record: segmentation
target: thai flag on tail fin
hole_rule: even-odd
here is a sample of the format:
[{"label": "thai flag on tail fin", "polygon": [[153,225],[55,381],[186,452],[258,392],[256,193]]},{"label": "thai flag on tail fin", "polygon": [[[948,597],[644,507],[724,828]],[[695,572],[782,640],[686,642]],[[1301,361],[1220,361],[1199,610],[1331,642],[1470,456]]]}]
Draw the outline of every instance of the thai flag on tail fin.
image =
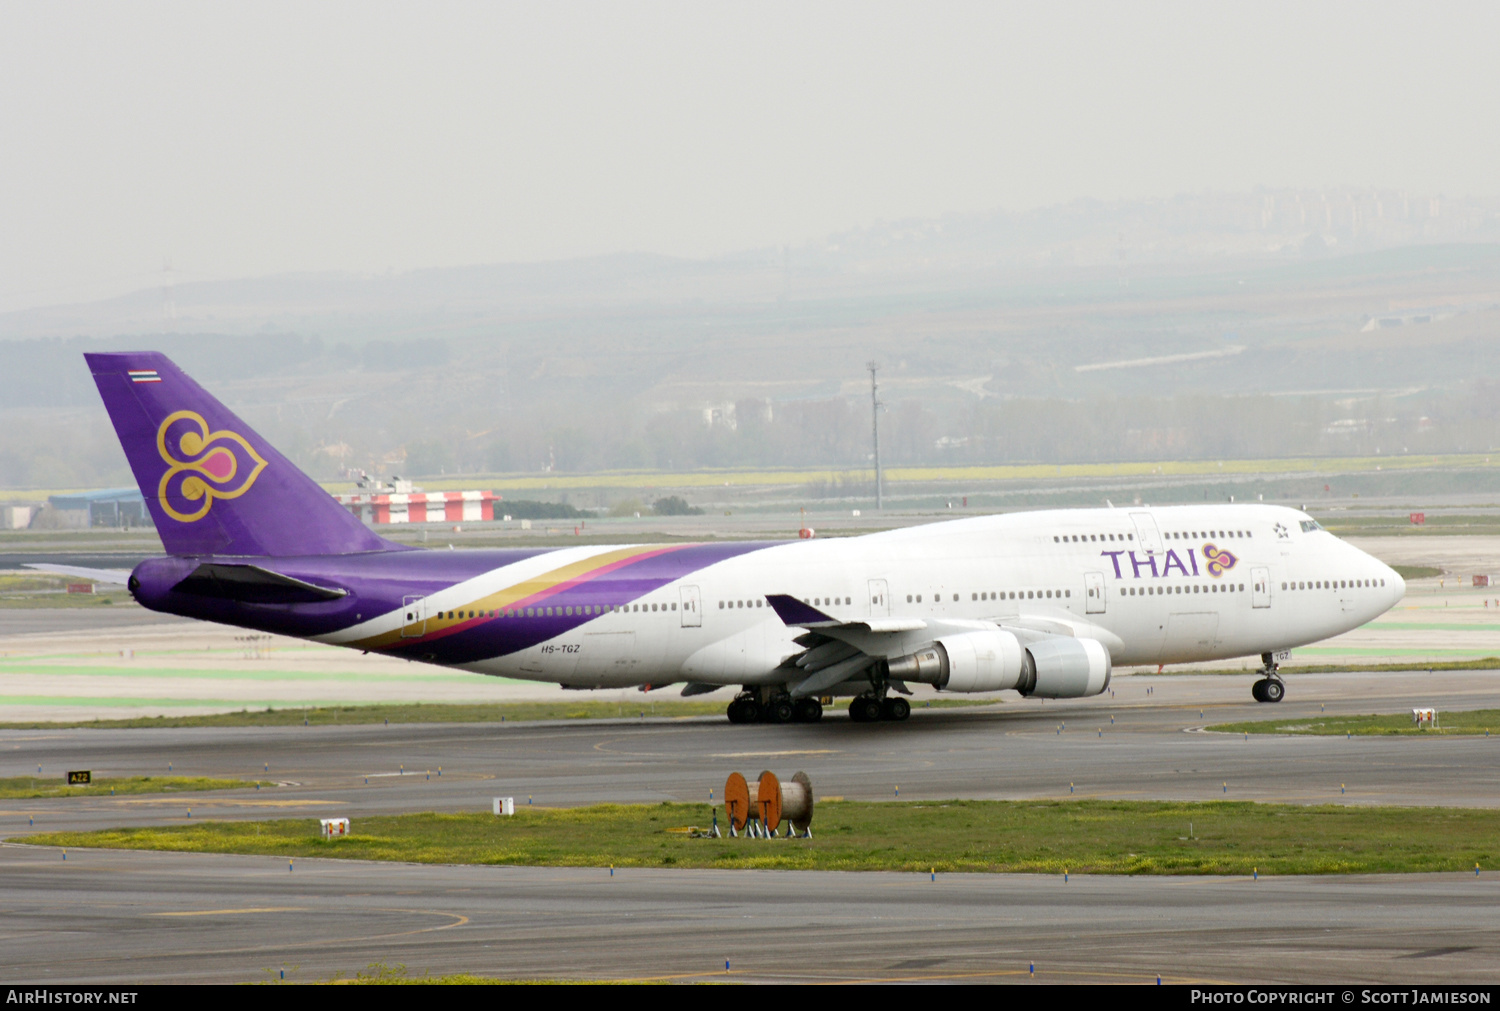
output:
[{"label": "thai flag on tail fin", "polygon": [[159,373],[155,370],[129,370],[128,374],[130,379],[134,383],[153,383],[162,381]]}]

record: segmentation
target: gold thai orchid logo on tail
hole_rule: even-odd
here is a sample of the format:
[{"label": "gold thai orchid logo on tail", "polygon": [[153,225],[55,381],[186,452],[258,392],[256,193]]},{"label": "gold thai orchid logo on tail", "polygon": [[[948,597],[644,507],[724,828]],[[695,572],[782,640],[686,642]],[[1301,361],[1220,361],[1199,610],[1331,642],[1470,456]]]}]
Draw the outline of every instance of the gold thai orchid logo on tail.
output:
[{"label": "gold thai orchid logo on tail", "polygon": [[169,467],[159,482],[158,499],[163,511],[180,522],[194,522],[207,515],[215,499],[233,499],[249,490],[267,463],[242,435],[228,430],[212,431],[202,416],[192,411],[178,411],[168,416],[158,428],[156,449]]}]

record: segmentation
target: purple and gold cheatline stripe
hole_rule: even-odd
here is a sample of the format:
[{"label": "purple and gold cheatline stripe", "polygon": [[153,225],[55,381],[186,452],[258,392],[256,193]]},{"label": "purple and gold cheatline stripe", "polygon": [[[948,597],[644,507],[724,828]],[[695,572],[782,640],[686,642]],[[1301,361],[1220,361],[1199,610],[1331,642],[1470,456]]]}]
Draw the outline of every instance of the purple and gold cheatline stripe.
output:
[{"label": "purple and gold cheatline stripe", "polygon": [[742,542],[621,548],[567,565],[427,617],[420,636],[395,630],[350,645],[400,654],[412,654],[444,663],[471,662],[517,652],[565,633],[661,587],[723,560],[777,545],[782,542]]}]

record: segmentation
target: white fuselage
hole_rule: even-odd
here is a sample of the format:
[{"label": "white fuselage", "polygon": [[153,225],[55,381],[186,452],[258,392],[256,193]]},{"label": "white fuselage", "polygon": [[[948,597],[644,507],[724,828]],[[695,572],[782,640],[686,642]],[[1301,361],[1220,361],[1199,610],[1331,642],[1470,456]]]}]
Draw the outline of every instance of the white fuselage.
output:
[{"label": "white fuselage", "polygon": [[[890,618],[987,623],[1099,640],[1115,665],[1182,663],[1263,654],[1322,640],[1362,625],[1392,607],[1404,594],[1404,582],[1391,568],[1320,529],[1303,511],[1263,504],[1044,511],[977,517],[848,538],[795,541],[722,560],[649,593],[633,605],[604,612],[565,634],[517,652],[462,666],[476,672],[584,687],[612,687],[687,681],[709,684],[773,684],[787,676],[777,665],[802,650],[794,640],[804,629],[785,626],[765,600],[768,594],[788,594],[841,621]],[[507,566],[443,592],[460,606],[477,592],[526,577],[519,566]],[[571,556],[611,548],[564,548]]]}]

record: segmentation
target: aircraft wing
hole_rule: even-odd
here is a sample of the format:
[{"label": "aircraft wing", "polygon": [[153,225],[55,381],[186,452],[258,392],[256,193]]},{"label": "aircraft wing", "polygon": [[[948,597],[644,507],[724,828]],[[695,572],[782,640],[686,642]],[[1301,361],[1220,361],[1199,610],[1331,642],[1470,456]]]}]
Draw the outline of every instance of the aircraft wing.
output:
[{"label": "aircraft wing", "polygon": [[[844,682],[858,679],[879,662],[909,655],[929,645],[940,636],[999,629],[1013,633],[1024,643],[1059,637],[1099,640],[1109,650],[1119,649],[1123,644],[1115,633],[1079,617],[1024,615],[993,621],[959,619],[865,618],[845,622],[789,595],[767,595],[767,600],[785,625],[808,629],[794,640],[805,650],[784,662],[783,667],[800,669],[808,675],[790,690],[794,698],[820,694]],[[790,683],[795,681],[796,670],[788,670]]]},{"label": "aircraft wing", "polygon": [[[790,595],[774,594],[766,598],[785,625],[808,629],[794,640],[805,650],[785,661],[792,682],[800,670],[805,676],[790,689],[793,698],[822,694],[842,683],[863,678],[868,670],[883,660],[905,655],[934,637],[934,625],[946,627],[950,622],[934,622],[917,618],[887,618],[875,617],[846,621],[826,613]],[[893,687],[904,692],[905,686],[892,681]]]},{"label": "aircraft wing", "polygon": [[36,564],[28,563],[24,567],[44,572],[86,579],[96,582],[110,584],[127,585],[130,574],[130,570],[97,569],[84,567],[43,563]]}]

